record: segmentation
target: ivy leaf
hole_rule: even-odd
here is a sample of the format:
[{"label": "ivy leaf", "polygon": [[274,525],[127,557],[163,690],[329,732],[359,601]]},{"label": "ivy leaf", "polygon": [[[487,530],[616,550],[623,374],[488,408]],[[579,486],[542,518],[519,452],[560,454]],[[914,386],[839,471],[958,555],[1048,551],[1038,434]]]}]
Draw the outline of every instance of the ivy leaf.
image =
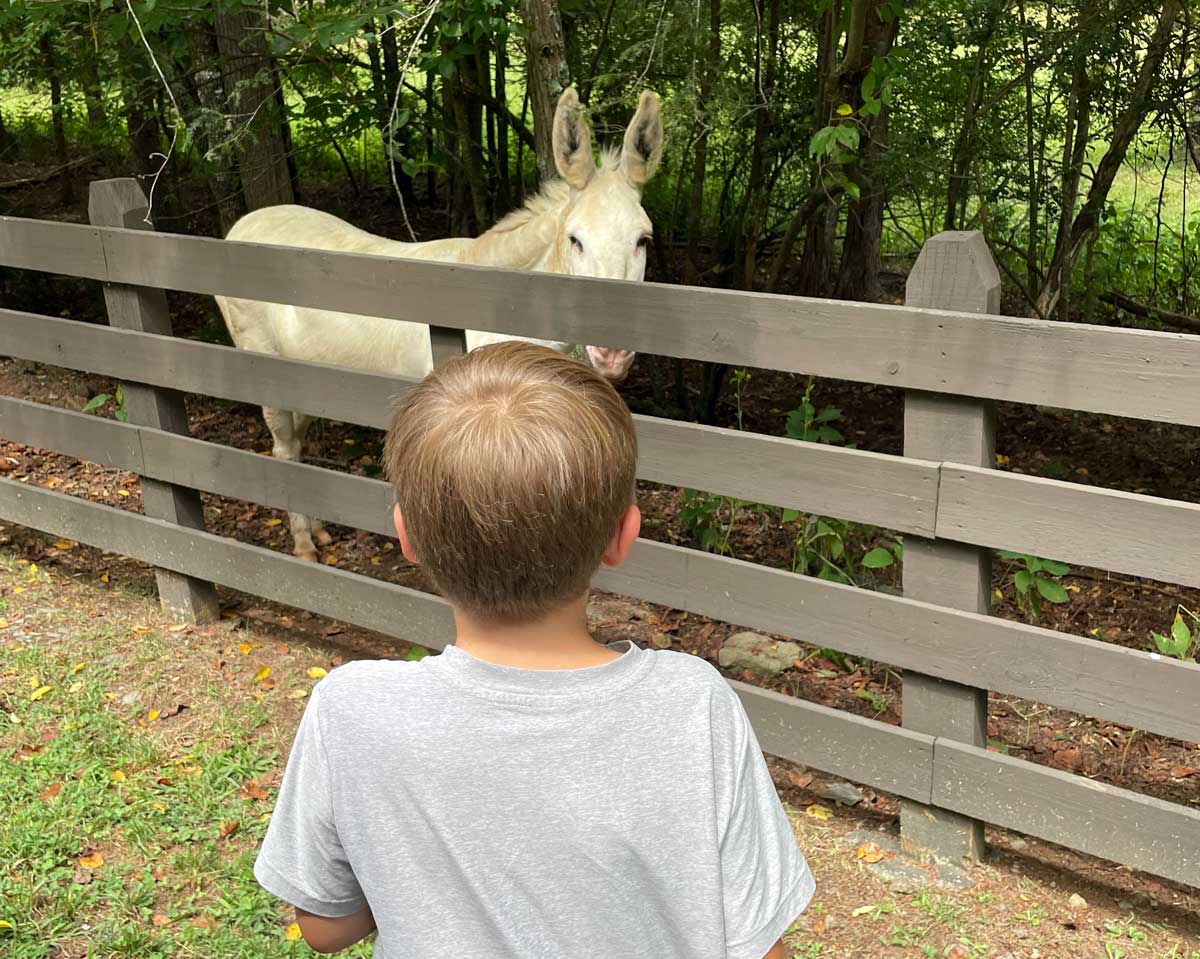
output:
[{"label": "ivy leaf", "polygon": [[1057,604],[1062,604],[1068,602],[1069,598],[1068,594],[1064,588],[1058,583],[1040,577],[1036,577],[1035,581],[1038,592],[1046,601]]},{"label": "ivy leaf", "polygon": [[836,109],[836,115],[843,117],[850,116],[854,111],[852,106],[847,103],[841,103]]},{"label": "ivy leaf", "polygon": [[1015,574],[1014,581],[1017,590],[1022,594],[1028,594],[1033,582],[1033,574],[1027,570],[1020,570]]},{"label": "ivy leaf", "polygon": [[100,393],[90,399],[81,410],[85,413],[90,412],[99,408],[109,401],[110,398],[108,394]]},{"label": "ivy leaf", "polygon": [[1181,645],[1184,651],[1190,645],[1192,638],[1192,633],[1182,618],[1178,613],[1172,625],[1172,637],[1176,643]]},{"label": "ivy leaf", "polygon": [[862,559],[861,565],[867,568],[874,569],[881,569],[891,566],[894,562],[894,558],[891,552],[887,548],[877,547],[868,552]]}]

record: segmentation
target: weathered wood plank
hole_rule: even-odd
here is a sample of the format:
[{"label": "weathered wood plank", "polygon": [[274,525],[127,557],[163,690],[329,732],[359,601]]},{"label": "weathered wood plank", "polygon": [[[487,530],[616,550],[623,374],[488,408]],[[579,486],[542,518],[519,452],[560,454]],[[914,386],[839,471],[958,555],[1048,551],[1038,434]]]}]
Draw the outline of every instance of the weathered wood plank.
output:
[{"label": "weathered wood plank", "polygon": [[[453,624],[447,604],[441,598],[337,569],[301,561],[294,557],[0,478],[0,518],[195,576],[202,576],[229,587],[439,649],[453,639]],[[732,685],[745,705],[764,750],[897,794],[929,798],[933,752],[933,739],[737,682]]]},{"label": "weathered wood plank", "polygon": [[1193,706],[1200,698],[1200,667],[1086,638],[899,597],[867,591],[666,544],[639,540],[623,567],[602,570],[595,581],[599,588],[691,611],[723,621],[827,647],[951,681],[1029,699],[1191,742],[1200,740],[1200,717]]},{"label": "weathered wood plank", "polygon": [[0,216],[0,266],[61,274],[76,277],[102,280],[107,277],[107,266],[104,255],[100,230],[93,226],[53,221]]},{"label": "weathered wood plank", "polygon": [[[710,492],[861,521],[907,533],[933,535],[937,489],[937,464],[637,415],[640,448],[639,477],[653,481],[693,486]],[[378,428],[388,427],[393,398],[412,386],[410,381],[169,337],[139,336],[87,324],[0,309],[0,353],[243,402],[265,404]]]},{"label": "weathered wood plank", "polygon": [[747,500],[884,526],[899,531],[929,536],[934,534],[929,512],[937,506],[938,464],[828,446],[643,416],[636,417],[640,451],[638,475],[642,479],[691,487]]},{"label": "weathered wood plank", "polygon": [[[953,308],[979,314],[998,312],[1001,288],[998,271],[981,232],[946,231],[926,241],[906,283],[906,304],[919,307]],[[995,416],[991,402],[922,391],[907,391],[904,402],[904,454],[987,466],[993,463],[995,444]],[[929,538],[907,539],[901,568],[905,596],[981,614],[990,612],[991,551]],[[945,678],[907,671],[903,677],[902,710],[904,728],[980,746],[986,743],[988,689],[948,682]],[[906,801],[901,803],[901,844],[913,857],[977,861],[983,856],[985,842],[982,822],[927,805]]]},{"label": "weathered wood plank", "polygon": [[[425,322],[433,316],[444,324],[557,339],[590,341],[648,352],[898,386],[910,389],[1078,409],[1200,426],[1200,340],[1192,336],[892,306],[516,272],[447,264],[236,243],[199,237],[143,236],[133,231],[107,230],[102,233],[111,281],[228,295]],[[37,222],[10,218],[4,222],[9,247],[18,248]],[[78,226],[57,223],[53,229],[78,232]]]},{"label": "weathered wood plank", "polygon": [[[173,332],[165,292],[157,288],[104,283],[104,295],[110,327],[171,337]],[[139,184],[131,177],[91,182],[89,194],[89,220],[96,225],[148,230],[148,202]],[[180,434],[188,434],[188,421],[183,395],[174,389],[127,382],[122,393],[130,422]],[[182,619],[196,624],[218,619],[220,609],[211,583],[182,575],[167,569],[159,569],[156,574],[161,605]],[[148,516],[196,529],[204,529],[204,516],[199,494],[193,489],[150,478],[141,478],[143,505]]]},{"label": "weathered wood plank", "polygon": [[411,381],[320,364],[298,362],[274,356],[178,338],[134,332],[0,308],[0,354],[156,385],[262,406],[265,400],[276,406],[326,418],[386,429],[392,397],[409,387]]},{"label": "weathered wood plank", "polygon": [[[1043,702],[1188,741],[1200,740],[1200,720],[1192,706],[1200,696],[1200,667],[1085,638],[850,587],[670,545],[639,540],[625,566],[600,572],[598,587],[898,666]],[[0,398],[0,436],[210,491],[217,494],[319,516],[326,520],[390,536],[391,490],[386,482],[342,473],[9,398]]]},{"label": "weathered wood plank", "polygon": [[939,738],[934,746],[933,803],[967,815],[1195,887],[1200,885],[1200,810],[1185,807],[1000,754]]},{"label": "weathered wood plank", "polygon": [[440,648],[453,639],[453,621],[448,605],[440,597],[333,568],[296,559],[292,556],[54,492],[0,478],[0,514],[5,520],[134,558],[190,576],[205,578],[221,585],[416,642],[431,648]]},{"label": "weathered wood plank", "polygon": [[1193,587],[1200,586],[1200,505],[951,463],[942,467],[936,536],[968,543],[1001,548]]},{"label": "weathered wood plank", "polygon": [[929,802],[931,793],[931,771],[934,737],[852,715],[840,710],[811,703],[730,679],[730,684],[740,696],[764,752],[908,798]]}]

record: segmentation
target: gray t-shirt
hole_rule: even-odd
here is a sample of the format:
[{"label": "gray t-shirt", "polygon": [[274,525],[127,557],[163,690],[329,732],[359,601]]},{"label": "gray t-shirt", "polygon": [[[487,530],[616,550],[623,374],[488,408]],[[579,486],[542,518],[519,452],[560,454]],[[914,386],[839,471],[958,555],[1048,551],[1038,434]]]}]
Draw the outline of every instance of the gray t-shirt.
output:
[{"label": "gray t-shirt", "polygon": [[699,658],[675,652],[645,650],[626,643],[621,657],[598,667],[539,672],[489,664],[453,647],[421,661],[360,661],[337,668],[315,687],[297,735],[268,832],[253,871],[269,892],[306,911],[329,918],[351,914],[369,902],[378,927],[376,959],[760,959],[808,904],[815,888],[738,697],[714,668]]}]

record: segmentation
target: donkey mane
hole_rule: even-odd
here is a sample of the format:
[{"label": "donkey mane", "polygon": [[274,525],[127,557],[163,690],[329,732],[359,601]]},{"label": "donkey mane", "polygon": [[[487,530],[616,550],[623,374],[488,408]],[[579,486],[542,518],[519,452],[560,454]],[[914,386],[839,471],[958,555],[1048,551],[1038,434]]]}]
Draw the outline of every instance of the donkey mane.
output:
[{"label": "donkey mane", "polygon": [[[538,193],[529,198],[522,207],[511,212],[498,221],[488,232],[492,234],[501,234],[511,232],[542,216],[554,213],[562,209],[568,201],[571,188],[565,180],[556,177],[544,183]],[[600,171],[611,172],[619,169],[621,159],[620,148],[606,148],[601,153]]]}]

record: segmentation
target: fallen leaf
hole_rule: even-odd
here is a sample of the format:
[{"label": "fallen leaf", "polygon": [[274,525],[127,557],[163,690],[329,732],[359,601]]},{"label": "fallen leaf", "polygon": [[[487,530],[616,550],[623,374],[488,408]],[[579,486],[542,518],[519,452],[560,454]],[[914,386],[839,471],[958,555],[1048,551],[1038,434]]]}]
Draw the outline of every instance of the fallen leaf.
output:
[{"label": "fallen leaf", "polygon": [[298,923],[291,923],[286,929],[284,935],[286,940],[291,941],[297,941],[301,938],[302,934]]},{"label": "fallen leaf", "polygon": [[858,859],[869,864],[878,863],[889,856],[889,852],[881,847],[876,843],[872,841],[868,841],[861,844],[855,848],[855,853]]},{"label": "fallen leaf", "polygon": [[788,771],[787,775],[787,779],[790,784],[797,788],[803,789],[810,785],[813,780],[813,776],[807,773],[803,774],[792,771]]},{"label": "fallen leaf", "polygon": [[251,779],[241,786],[238,791],[238,794],[241,798],[255,800],[267,800],[268,794],[255,779]]},{"label": "fallen leaf", "polygon": [[77,860],[79,866],[88,869],[96,869],[103,865],[104,861],[103,855],[100,852],[96,851],[89,854],[84,855]]},{"label": "fallen leaf", "polygon": [[370,563],[373,565],[380,565],[381,561],[381,557],[377,555],[370,557]]},{"label": "fallen leaf", "polygon": [[164,928],[171,925],[172,920],[164,914],[156,913],[151,916],[151,921],[154,926],[160,928]]},{"label": "fallen leaf", "polygon": [[322,562],[326,565],[332,566],[336,566],[339,560],[336,554],[328,554],[323,558]]},{"label": "fallen leaf", "polygon": [[125,771],[118,769],[111,772],[111,780],[118,783],[125,781],[127,777]]},{"label": "fallen leaf", "polygon": [[328,675],[328,672],[323,667],[309,667],[305,674],[312,679],[321,679]]},{"label": "fallen leaf", "polygon": [[331,624],[322,628],[320,633],[325,636],[332,636],[340,634],[344,631],[343,627],[335,624]]},{"label": "fallen leaf", "polygon": [[210,931],[216,927],[216,921],[210,916],[205,915],[191,919],[189,925],[196,929]]},{"label": "fallen leaf", "polygon": [[39,799],[48,800],[57,797],[61,791],[62,786],[62,782],[56,782],[42,790],[39,794]]},{"label": "fallen leaf", "polygon": [[179,624],[168,627],[167,631],[173,633],[180,633],[185,631],[190,627],[186,624]]},{"label": "fallen leaf", "polygon": [[73,675],[77,674],[85,668],[87,664],[85,661],[77,662],[71,669],[71,674]]},{"label": "fallen leaf", "polygon": [[180,772],[187,775],[200,775],[203,771],[203,767],[199,765],[192,765],[188,766],[180,766]]},{"label": "fallen leaf", "polygon": [[160,813],[165,813],[167,808],[165,804],[156,801],[156,802],[151,803],[151,807],[155,810]]},{"label": "fallen leaf", "polygon": [[172,781],[169,777],[165,776],[160,776],[155,779],[156,784],[168,787],[172,786]]},{"label": "fallen leaf", "polygon": [[139,625],[134,625],[133,630],[136,634],[141,635],[147,634],[153,632],[153,628]]},{"label": "fallen leaf", "polygon": [[164,719],[172,717],[189,708],[187,704],[183,703],[177,703],[173,706],[165,708],[159,712],[159,718]]},{"label": "fallen leaf", "polygon": [[284,655],[288,654],[290,650],[287,645],[280,644],[275,646],[275,651],[277,654]]},{"label": "fallen leaf", "polygon": [[52,687],[48,685],[41,685],[31,693],[29,699],[36,702],[40,700],[45,696],[52,691]]},{"label": "fallen leaf", "polygon": [[69,550],[75,547],[77,544],[71,540],[65,539],[60,539],[55,542],[54,546],[61,550]]},{"label": "fallen leaf", "polygon": [[243,655],[247,655],[251,653],[257,646],[253,644],[247,643],[242,643],[238,646],[240,650]]},{"label": "fallen leaf", "polygon": [[869,914],[875,909],[875,905],[864,905],[853,910],[851,914],[852,917],[858,917]]},{"label": "fallen leaf", "polygon": [[220,837],[225,839],[238,830],[241,821],[228,821],[230,822],[221,821],[219,827]]},{"label": "fallen leaf", "polygon": [[281,525],[283,519],[275,517],[274,518],[270,518],[265,521],[265,525],[269,527],[273,527]]},{"label": "fallen leaf", "polygon": [[818,915],[811,927],[814,934],[819,936],[824,934],[826,930],[826,919],[824,915]]},{"label": "fallen leaf", "polygon": [[1200,769],[1190,767],[1176,766],[1171,769],[1171,774],[1172,778],[1184,778],[1200,774]]},{"label": "fallen leaf", "polygon": [[812,818],[820,820],[827,820],[833,817],[833,812],[828,808],[818,804],[814,804],[806,807],[806,815]]},{"label": "fallen leaf", "polygon": [[271,671],[270,667],[266,667],[264,666],[256,672],[253,678],[253,682],[258,683],[265,679],[269,676]]},{"label": "fallen leaf", "polygon": [[77,693],[82,690],[84,684],[80,681],[74,681],[68,689],[68,694],[73,694]]},{"label": "fallen leaf", "polygon": [[117,491],[117,495],[124,497],[129,497],[130,495],[129,491],[122,489]]},{"label": "fallen leaf", "polygon": [[100,581],[106,584],[110,582],[110,575],[106,572],[101,574]]},{"label": "fallen leaf", "polygon": [[147,716],[147,722],[154,722],[159,718],[160,714],[157,709],[149,709]]},{"label": "fallen leaf", "polygon": [[276,685],[276,680],[272,678],[265,678],[260,684],[260,689],[267,691],[273,690]]},{"label": "fallen leaf", "polygon": [[305,698],[308,694],[308,690],[304,689],[295,689],[288,693],[288,699],[296,700]]}]

